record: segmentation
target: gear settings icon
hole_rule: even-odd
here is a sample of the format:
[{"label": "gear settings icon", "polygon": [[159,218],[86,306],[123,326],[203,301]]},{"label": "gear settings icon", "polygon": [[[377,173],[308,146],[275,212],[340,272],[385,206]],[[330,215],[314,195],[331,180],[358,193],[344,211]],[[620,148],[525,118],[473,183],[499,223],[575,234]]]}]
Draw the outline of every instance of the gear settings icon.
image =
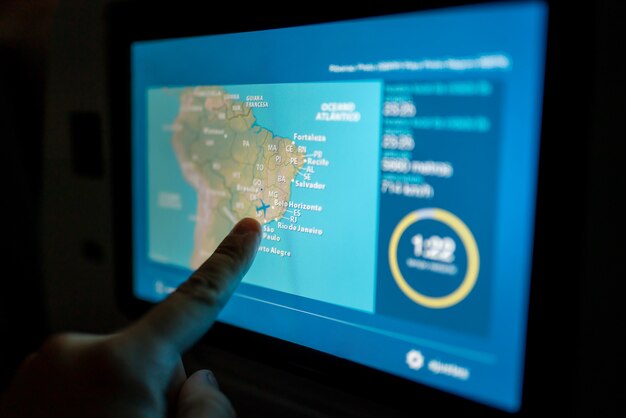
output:
[{"label": "gear settings icon", "polygon": [[424,357],[420,350],[411,349],[413,350],[408,351],[406,355],[406,362],[409,368],[413,370],[419,370],[423,367],[424,363]]}]

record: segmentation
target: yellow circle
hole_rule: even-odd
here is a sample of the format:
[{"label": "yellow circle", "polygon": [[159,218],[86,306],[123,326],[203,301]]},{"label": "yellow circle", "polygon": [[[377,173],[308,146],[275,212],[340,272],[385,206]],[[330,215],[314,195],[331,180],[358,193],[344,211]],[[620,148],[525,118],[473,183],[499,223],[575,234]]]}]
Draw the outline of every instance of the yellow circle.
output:
[{"label": "yellow circle", "polygon": [[[426,208],[409,213],[398,224],[392,234],[389,247],[389,263],[394,280],[405,295],[415,302],[426,307],[439,309],[450,307],[459,303],[471,292],[477,280],[479,269],[479,254],[476,242],[469,228],[455,215],[445,210],[437,208]],[[437,220],[449,226],[460,238],[465,248],[467,256],[467,267],[465,276],[460,286],[448,295],[437,297],[426,296],[416,291],[407,283],[400,271],[397,258],[397,251],[400,238],[409,226],[417,222],[426,219]]]}]

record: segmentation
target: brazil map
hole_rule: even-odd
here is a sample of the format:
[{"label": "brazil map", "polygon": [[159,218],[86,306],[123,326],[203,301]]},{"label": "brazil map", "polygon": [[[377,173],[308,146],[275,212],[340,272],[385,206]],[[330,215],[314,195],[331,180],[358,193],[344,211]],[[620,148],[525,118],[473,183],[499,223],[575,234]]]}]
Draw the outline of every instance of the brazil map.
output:
[{"label": "brazil map", "polygon": [[[354,236],[357,228],[359,239],[353,242],[354,249],[374,260],[376,249],[374,244],[378,204],[378,172],[374,168],[379,162],[381,82],[360,82],[209,86],[161,87],[148,90],[149,239],[151,260],[195,270],[210,255],[236,222],[244,217],[255,217],[263,226],[264,238],[254,265],[245,282],[366,311],[373,311],[375,294],[374,266],[343,259],[332,249],[342,246],[346,236]],[[347,277],[358,277],[358,284],[348,280],[338,283],[332,280],[343,268]]]},{"label": "brazil map", "polygon": [[[176,122],[172,142],[179,164],[186,179],[198,193],[198,202],[196,218],[195,245],[190,267],[196,268],[212,253],[223,236],[227,234],[231,223],[245,217],[260,217],[262,221],[282,219],[286,212],[285,206],[266,204],[273,198],[288,201],[291,193],[292,181],[304,166],[306,160],[302,148],[299,152],[292,140],[274,135],[268,129],[255,125],[255,118],[252,109],[257,106],[268,106],[261,96],[247,96],[245,103],[239,99],[239,95],[226,93],[222,87],[199,87],[185,90],[180,94],[180,109]],[[218,218],[226,218],[227,222]]]}]

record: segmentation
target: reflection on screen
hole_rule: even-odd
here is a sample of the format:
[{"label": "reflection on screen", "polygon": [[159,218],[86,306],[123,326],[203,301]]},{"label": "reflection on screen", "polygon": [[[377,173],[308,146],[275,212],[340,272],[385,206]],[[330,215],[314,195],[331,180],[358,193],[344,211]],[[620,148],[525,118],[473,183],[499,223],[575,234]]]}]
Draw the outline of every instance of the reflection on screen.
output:
[{"label": "reflection on screen", "polygon": [[238,219],[255,216],[263,225],[263,239],[254,265],[220,317],[222,321],[313,348],[512,412],[520,408],[537,166],[546,9],[541,3],[516,3],[465,7],[276,30],[134,43],[132,48],[133,128],[134,288],[136,296],[149,301],[160,301],[208,257]]}]

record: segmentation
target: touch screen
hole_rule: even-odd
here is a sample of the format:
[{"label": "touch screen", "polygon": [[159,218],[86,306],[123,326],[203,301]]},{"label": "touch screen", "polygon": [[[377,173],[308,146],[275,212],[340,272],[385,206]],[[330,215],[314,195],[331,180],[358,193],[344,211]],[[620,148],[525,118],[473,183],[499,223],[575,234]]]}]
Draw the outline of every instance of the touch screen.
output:
[{"label": "touch screen", "polygon": [[542,2],[487,4],[262,31],[135,42],[132,46],[132,150],[134,295],[151,303],[163,299],[211,254],[236,221],[253,216],[263,224],[263,238],[255,263],[221,315],[221,321],[312,348],[512,412],[520,408],[533,235],[547,11]]}]

